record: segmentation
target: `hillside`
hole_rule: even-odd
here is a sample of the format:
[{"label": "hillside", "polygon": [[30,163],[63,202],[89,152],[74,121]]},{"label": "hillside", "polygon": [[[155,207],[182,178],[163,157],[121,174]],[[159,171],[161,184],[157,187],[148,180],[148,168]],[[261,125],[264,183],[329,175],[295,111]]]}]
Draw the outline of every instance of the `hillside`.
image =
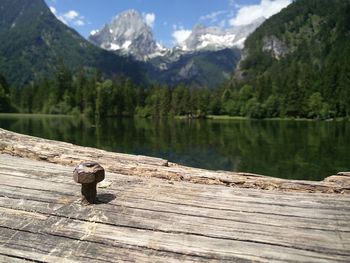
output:
[{"label": "hillside", "polygon": [[122,12],[115,16],[110,23],[105,24],[101,29],[92,31],[89,37],[89,41],[97,46],[120,55],[133,57],[135,60],[145,62],[145,70],[150,79],[156,82],[167,85],[174,86],[180,84],[193,85],[203,87],[215,88],[228,81],[239,60],[244,41],[266,18],[261,17],[255,20],[251,24],[240,26],[234,26],[226,29],[214,26],[205,26],[199,23],[194,26],[191,33],[183,43],[177,43],[176,47],[168,48],[162,45],[155,37],[153,30],[145,21],[141,13],[133,9]]},{"label": "hillside", "polygon": [[225,91],[227,110],[233,114],[257,117],[276,117],[281,116],[323,118],[341,117],[350,116],[350,1],[336,0],[329,1],[325,0],[297,0],[279,13],[270,18],[247,39],[243,58],[236,72],[230,89]]},{"label": "hillside", "polygon": [[52,75],[55,71],[58,64],[63,63],[75,72],[82,67],[89,69],[97,69],[109,76],[118,75],[127,75],[137,81],[142,79],[138,64],[127,58],[121,57],[98,48],[88,42],[76,32],[58,20],[51,12],[43,0],[1,0],[0,5],[0,71],[12,85],[20,86],[32,80]]},{"label": "hillside", "polygon": [[172,86],[182,83],[188,85],[193,85],[201,87],[208,87],[212,89],[216,88],[226,81],[229,80],[232,73],[240,59],[240,50],[236,48],[225,48],[227,49],[215,50],[206,50],[194,52],[185,52],[180,55],[176,51],[172,54],[180,57],[173,60],[172,56],[161,56],[153,58],[148,62],[154,67],[149,67],[149,74],[152,79],[155,79],[160,82]]}]

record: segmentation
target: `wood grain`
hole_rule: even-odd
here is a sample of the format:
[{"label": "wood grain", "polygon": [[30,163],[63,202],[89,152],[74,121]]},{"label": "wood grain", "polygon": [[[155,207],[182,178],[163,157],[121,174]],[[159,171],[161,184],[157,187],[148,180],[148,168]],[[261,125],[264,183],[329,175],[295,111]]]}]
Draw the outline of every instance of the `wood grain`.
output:
[{"label": "wood grain", "polygon": [[[350,254],[350,195],[331,193],[311,193],[300,191],[265,190],[235,187],[227,187],[220,184],[197,184],[187,180],[174,181],[122,173],[114,173],[109,170],[106,174],[107,187],[98,189],[99,205],[84,206],[80,205],[80,185],[73,182],[73,167],[4,154],[0,154],[0,262],[22,262],[28,260],[36,262],[349,262]],[[165,167],[157,161],[150,166]],[[149,166],[154,160],[143,165]]]},{"label": "wood grain", "polygon": [[238,173],[219,171],[211,171],[182,166],[157,158],[116,153],[109,152],[92,148],[77,146],[67,143],[54,141],[23,135],[0,129],[0,153],[53,163],[74,166],[84,161],[95,161],[101,164],[107,171],[119,174],[148,178],[159,178],[171,181],[182,181],[206,185],[220,185],[229,186],[235,188],[245,188],[267,190],[276,190],[286,192],[335,193],[350,194],[350,178],[349,173],[345,172],[327,178],[321,182],[286,180],[259,175],[246,173]]}]

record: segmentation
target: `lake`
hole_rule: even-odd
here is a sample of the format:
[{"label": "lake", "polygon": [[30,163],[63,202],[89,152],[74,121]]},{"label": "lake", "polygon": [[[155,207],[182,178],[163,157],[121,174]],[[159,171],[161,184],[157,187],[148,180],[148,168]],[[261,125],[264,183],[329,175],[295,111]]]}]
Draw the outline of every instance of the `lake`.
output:
[{"label": "lake", "polygon": [[79,145],[94,147],[110,151],[159,157],[184,165],[214,170],[224,170],[257,173],[281,178],[315,180],[321,180],[326,177],[341,171],[350,170],[350,122],[282,121],[222,120],[161,120],[157,121],[144,119],[107,119],[94,124],[86,120],[72,117],[30,115],[0,115],[0,127],[12,131],[44,138],[68,142]]}]

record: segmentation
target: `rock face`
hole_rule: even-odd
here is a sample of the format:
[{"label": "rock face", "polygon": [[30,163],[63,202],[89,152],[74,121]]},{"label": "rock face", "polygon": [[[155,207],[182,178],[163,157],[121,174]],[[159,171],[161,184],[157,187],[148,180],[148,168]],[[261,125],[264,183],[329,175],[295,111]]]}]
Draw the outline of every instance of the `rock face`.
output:
[{"label": "rock face", "polygon": [[227,47],[233,47],[234,45],[235,35],[227,32],[221,28],[215,27],[206,27],[200,24],[195,26],[187,40],[185,40],[182,46],[180,46],[183,50],[194,51],[192,50],[211,49],[221,49]]},{"label": "rock face", "polygon": [[130,55],[139,60],[148,60],[157,57],[167,57],[169,61],[176,61],[185,53],[191,53],[203,50],[208,51],[208,50],[215,51],[230,48],[243,48],[245,39],[259,26],[266,20],[263,17],[256,20],[252,23],[248,25],[234,27],[229,29],[225,29],[218,27],[209,27],[199,24],[194,27],[191,34],[184,42],[173,48],[166,48],[157,43],[153,34],[152,28],[146,24],[140,13],[134,10],[128,10],[116,16],[110,24],[106,24],[101,30],[91,32],[89,40],[96,45],[104,49],[117,52],[126,55]]},{"label": "rock face", "polygon": [[116,51],[125,55],[130,55],[139,60],[146,60],[148,56],[164,49],[155,41],[151,27],[146,24],[140,14],[134,10],[128,10],[118,15],[110,24],[106,24],[101,30],[92,32],[89,38],[90,41],[101,48],[111,51]]},{"label": "rock face", "polygon": [[218,27],[206,27],[203,25],[196,25],[192,31],[191,35],[184,42],[180,47],[181,49],[186,51],[211,50],[219,50],[227,48],[235,48],[242,49],[244,46],[244,42],[249,35],[265,21],[264,16],[247,25],[234,27],[229,29],[225,29]]},{"label": "rock face", "polygon": [[263,45],[262,50],[268,52],[270,52],[273,57],[277,59],[279,59],[285,56],[289,51],[289,49],[285,43],[277,38],[276,36],[265,36],[263,40]]}]

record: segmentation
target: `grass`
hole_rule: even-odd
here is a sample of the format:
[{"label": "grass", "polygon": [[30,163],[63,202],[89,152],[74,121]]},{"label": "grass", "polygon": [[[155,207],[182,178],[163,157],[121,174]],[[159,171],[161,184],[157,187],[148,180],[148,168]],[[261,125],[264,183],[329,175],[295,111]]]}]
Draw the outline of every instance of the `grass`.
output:
[{"label": "grass", "polygon": [[207,117],[208,119],[219,120],[249,120],[251,119],[247,117],[237,116],[221,115],[208,115]]}]

